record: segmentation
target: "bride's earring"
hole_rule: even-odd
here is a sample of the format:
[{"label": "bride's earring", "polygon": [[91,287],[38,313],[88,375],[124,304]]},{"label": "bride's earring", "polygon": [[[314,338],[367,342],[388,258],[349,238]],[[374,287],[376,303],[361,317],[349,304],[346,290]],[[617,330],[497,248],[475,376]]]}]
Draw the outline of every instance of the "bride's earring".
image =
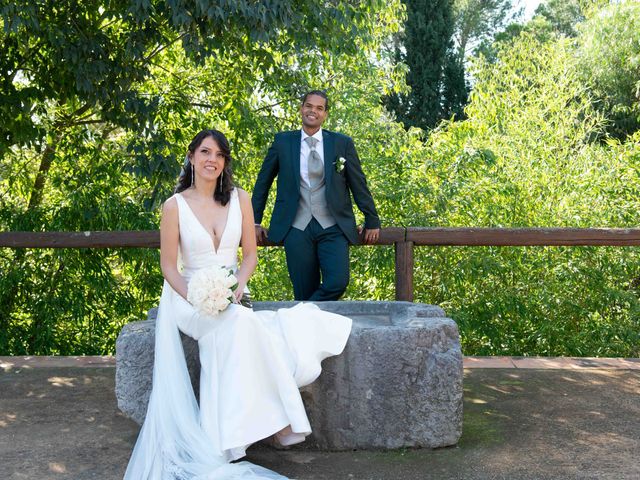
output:
[{"label": "bride's earring", "polygon": [[220,190],[221,194],[223,190],[223,183],[224,173],[224,169],[223,169],[220,176]]},{"label": "bride's earring", "polygon": [[194,167],[192,163],[190,163],[191,167],[191,186],[194,186],[195,181],[194,172]]}]

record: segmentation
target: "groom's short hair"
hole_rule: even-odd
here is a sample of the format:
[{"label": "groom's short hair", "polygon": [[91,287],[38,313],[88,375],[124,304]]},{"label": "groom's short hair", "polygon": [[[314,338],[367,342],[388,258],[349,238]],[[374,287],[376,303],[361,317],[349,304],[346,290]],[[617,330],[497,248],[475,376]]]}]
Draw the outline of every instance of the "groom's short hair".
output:
[{"label": "groom's short hair", "polygon": [[304,104],[308,97],[312,95],[316,95],[321,97],[325,99],[325,110],[328,111],[329,107],[329,100],[327,95],[325,91],[323,90],[312,90],[305,93],[305,94],[302,98],[302,104]]}]

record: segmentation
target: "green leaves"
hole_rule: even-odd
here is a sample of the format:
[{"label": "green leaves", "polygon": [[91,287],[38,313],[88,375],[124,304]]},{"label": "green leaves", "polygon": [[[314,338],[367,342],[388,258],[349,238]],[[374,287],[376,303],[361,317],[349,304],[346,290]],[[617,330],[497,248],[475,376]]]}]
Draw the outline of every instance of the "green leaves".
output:
[{"label": "green leaves", "polygon": [[[605,143],[606,120],[594,105],[591,93],[583,78],[573,44],[566,39],[543,40],[525,32],[512,42],[501,46],[494,64],[479,58],[475,66],[476,83],[467,110],[467,121],[445,123],[428,138],[426,156],[430,160],[422,171],[423,178],[436,178],[432,190],[415,190],[434,211],[415,218],[418,223],[442,226],[566,227],[636,227],[640,221],[638,134],[622,143],[610,139]],[[636,283],[638,259],[635,249],[611,248],[419,248],[416,257],[416,297],[423,301],[439,303],[459,322],[465,353],[485,355],[585,355],[638,356],[639,293],[628,286]]]},{"label": "green leaves", "polygon": [[[5,1],[0,4],[0,92],[0,230],[143,230],[157,228],[159,207],[171,193],[190,139],[200,128],[220,128],[231,141],[236,184],[250,192],[274,132],[299,127],[299,95],[311,88],[326,88],[332,103],[326,127],[353,136],[384,226],[525,226],[636,227],[640,221],[640,133],[616,140],[608,137],[610,114],[593,100],[606,98],[634,73],[631,32],[611,27],[632,21],[612,13],[586,21],[576,41],[532,33],[520,33],[474,64],[474,87],[464,120],[444,121],[429,133],[397,124],[379,101],[390,92],[407,92],[404,67],[391,61],[386,47],[402,22],[401,2],[226,1],[222,2],[130,0],[76,2],[37,0],[18,7]],[[637,251],[623,248],[420,248],[416,252],[416,300],[442,305],[460,324],[465,354],[637,355],[640,312]],[[145,311],[156,303],[162,285],[156,250],[11,250],[0,250],[0,354],[110,353],[122,323],[144,318]],[[395,291],[392,247],[351,249],[352,279],[346,298],[392,300]],[[282,249],[263,248],[251,288],[256,300],[285,300],[292,296]],[[608,41],[614,54],[601,57]]]},{"label": "green leaves", "polygon": [[579,72],[584,82],[592,87],[595,98],[593,103],[610,120],[606,131],[614,137],[623,139],[640,129],[640,4],[628,1],[613,4],[593,13],[589,19],[578,26],[578,35],[576,41],[577,55]]},{"label": "green leaves", "polygon": [[[364,94],[367,98],[366,109],[377,118],[383,114],[377,102],[385,66],[375,65],[377,45],[397,26],[398,1],[327,2],[273,0],[269,2],[177,0],[54,1],[38,0],[19,6],[4,1],[0,6],[1,35],[0,86],[3,96],[0,115],[0,230],[137,230],[157,228],[159,206],[171,193],[190,139],[200,128],[222,128],[232,141],[236,183],[250,191],[262,157],[275,131],[298,126],[299,97],[307,88],[333,88],[334,99],[343,88],[351,110],[358,110]],[[106,353],[113,350],[115,336],[123,322],[142,318],[159,294],[161,284],[156,251],[60,251],[0,251],[0,350],[9,353]],[[274,299],[290,296],[282,252],[275,250],[268,267],[255,276],[255,288]]]}]

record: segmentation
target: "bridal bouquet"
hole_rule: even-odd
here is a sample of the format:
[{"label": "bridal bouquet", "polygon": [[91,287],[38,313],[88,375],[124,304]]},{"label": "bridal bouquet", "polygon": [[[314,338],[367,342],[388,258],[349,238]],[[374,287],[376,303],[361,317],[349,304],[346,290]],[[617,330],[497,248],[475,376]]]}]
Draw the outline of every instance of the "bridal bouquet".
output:
[{"label": "bridal bouquet", "polygon": [[226,309],[233,300],[234,293],[233,290],[237,285],[237,280],[232,271],[220,266],[213,266],[198,270],[189,281],[188,286],[187,299],[200,313],[211,316],[214,316]]}]

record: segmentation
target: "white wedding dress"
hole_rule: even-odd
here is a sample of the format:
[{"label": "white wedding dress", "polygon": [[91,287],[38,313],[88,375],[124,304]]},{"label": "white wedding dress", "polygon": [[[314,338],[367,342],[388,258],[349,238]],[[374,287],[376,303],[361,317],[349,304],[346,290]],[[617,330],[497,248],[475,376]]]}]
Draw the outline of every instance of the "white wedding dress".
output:
[{"label": "white wedding dress", "polygon": [[[314,381],[321,372],[320,362],[328,356],[340,354],[344,348],[351,330],[351,319],[320,310],[316,305],[308,303],[276,311],[257,311],[233,303],[216,317],[202,316],[165,281],[156,321],[155,356],[152,391],[145,420],[125,474],[125,480],[232,480],[285,479],[281,475],[247,462],[229,463],[244,456],[247,446],[279,431],[289,425],[302,438],[311,431],[298,388]],[[226,225],[216,251],[211,235],[206,231],[181,195],[175,194],[179,211],[179,256],[183,274],[188,279],[196,270],[216,264],[236,269],[242,226],[242,217],[237,190],[233,190]],[[198,340],[201,366],[199,407],[192,389],[178,329]]]}]

